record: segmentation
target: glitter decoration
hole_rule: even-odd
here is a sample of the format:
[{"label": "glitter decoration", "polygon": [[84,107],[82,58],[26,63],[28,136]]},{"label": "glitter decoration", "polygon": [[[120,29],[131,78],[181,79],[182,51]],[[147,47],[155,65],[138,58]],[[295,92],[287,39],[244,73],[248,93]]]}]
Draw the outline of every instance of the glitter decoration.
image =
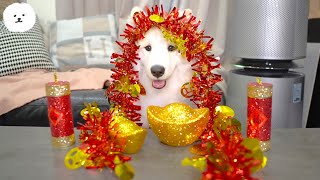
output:
[{"label": "glitter decoration", "polygon": [[63,81],[58,81],[56,72],[54,76],[55,81],[53,82],[46,83],[46,92],[48,104],[48,117],[51,130],[51,136],[52,134],[51,142],[53,147],[60,148],[65,148],[70,146],[75,143],[73,118],[71,102],[70,95],[71,91],[70,90],[70,86],[69,82]]},{"label": "glitter decoration", "polygon": [[233,118],[235,115],[235,113],[232,108],[231,108],[227,106],[217,106],[215,109],[215,113],[216,115],[223,116],[229,118]]},{"label": "glitter decoration", "polygon": [[157,23],[161,23],[165,21],[166,20],[162,17],[158,15],[154,14],[152,15],[148,18],[152,21],[156,22]]},{"label": "glitter decoration", "polygon": [[212,127],[212,131],[211,131],[207,134],[202,135],[201,138],[204,142],[196,144],[190,147],[190,152],[196,155],[201,155],[199,156],[205,155],[209,152],[207,152],[207,147],[206,142],[209,141],[217,141],[220,139],[216,137],[220,136],[220,132],[224,133],[224,132],[220,130],[226,130],[228,126],[228,133],[231,133],[239,139],[241,139],[242,134],[241,136],[240,130],[241,132],[240,122],[237,120],[233,118],[235,114],[232,108],[231,108],[227,106],[217,106],[215,109],[215,115],[214,122]]},{"label": "glitter decoration", "polygon": [[64,161],[65,166],[69,169],[73,169],[72,170],[80,168],[82,166],[92,166],[92,161],[87,161],[87,159],[90,155],[86,153],[77,147],[70,149],[69,151],[66,155]]},{"label": "glitter decoration", "polygon": [[272,104],[272,84],[268,83],[263,83],[260,81],[256,82],[248,82],[248,91],[247,124],[247,137],[259,139],[261,148],[263,151],[267,151],[270,149],[271,127]]},{"label": "glitter decoration", "polygon": [[[267,160],[260,148],[259,140],[252,138],[243,138],[241,132],[240,122],[234,118],[234,112],[230,107],[224,106],[216,106],[215,111],[216,116],[214,120],[213,129],[208,135],[202,137],[202,139],[207,139],[204,143],[193,146],[190,150],[198,156],[191,159],[186,157],[182,162],[182,166],[191,166],[199,169],[202,174],[201,180],[230,179],[242,179],[255,180],[252,174],[258,171],[266,166]],[[200,157],[199,155],[205,155]]]},{"label": "glitter decoration", "polygon": [[171,146],[185,146],[191,144],[197,140],[205,129],[208,122],[209,116],[209,108],[204,108],[192,109],[189,105],[181,103],[173,103],[164,107],[154,106],[149,106],[147,109],[147,117],[151,128],[153,132],[157,135],[161,142]]},{"label": "glitter decoration", "polygon": [[201,157],[199,158],[195,158],[191,159],[187,158],[184,159],[181,164],[183,165],[181,166],[192,166],[197,169],[201,171],[201,172],[205,171],[206,167],[207,167],[206,163],[206,159],[205,157]]},{"label": "glitter decoration", "polygon": [[83,166],[88,169],[101,169],[106,167],[114,171],[117,176],[122,180],[131,180],[134,176],[134,170],[132,166],[127,162],[132,158],[123,154],[123,148],[126,142],[122,140],[117,138],[120,133],[115,131],[116,130],[117,122],[114,122],[112,113],[108,112],[110,111],[101,112],[96,103],[92,104],[84,104],[87,106],[81,112],[82,117],[85,121],[85,124],[81,124],[77,127],[80,131],[79,137],[80,141],[80,146],[72,149],[66,154],[64,162],[66,167],[70,169],[77,169]]},{"label": "glitter decoration", "polygon": [[216,146],[218,145],[211,142],[208,143],[208,150],[209,152],[206,158],[207,163],[206,170],[202,172],[202,180],[228,179],[235,179],[258,180],[250,175],[265,167],[267,160],[263,153],[259,147],[259,141],[256,139],[246,138],[243,140],[236,143],[234,141],[233,136],[229,136],[229,138],[223,137],[226,140],[224,145]]},{"label": "glitter decoration", "polygon": [[199,156],[203,156],[207,154],[207,149],[205,145],[200,143],[195,145],[194,145],[190,147],[190,151],[191,153]]},{"label": "glitter decoration", "polygon": [[168,31],[166,29],[162,28],[162,32],[164,36],[165,39],[170,42],[176,45],[177,48],[180,53],[181,53],[182,57],[186,57],[186,49],[187,51],[185,44],[187,42],[187,38],[185,41],[183,38],[183,36],[178,37],[172,34]]},{"label": "glitter decoration", "polygon": [[116,67],[112,69],[113,73],[111,77],[113,79],[112,83],[105,93],[111,104],[111,111],[115,109],[125,117],[133,121],[139,125],[143,125],[140,120],[141,116],[138,112],[142,108],[135,102],[139,101],[139,96],[147,93],[139,81],[138,72],[132,69],[140,59],[137,52],[139,48],[136,42],[144,38],[145,33],[155,26],[162,31],[164,37],[171,43],[176,46],[181,55],[188,61],[194,61],[195,63],[191,65],[194,72],[192,79],[188,82],[188,86],[181,87],[181,93],[185,98],[189,98],[199,108],[209,108],[209,122],[206,129],[205,134],[210,132],[214,116],[214,109],[221,100],[222,93],[213,89],[214,85],[222,80],[221,76],[214,73],[215,68],[220,68],[218,61],[210,51],[212,47],[213,39],[209,36],[204,35],[204,31],[198,29],[200,25],[200,21],[194,16],[186,11],[181,15],[178,8],[174,8],[169,12],[164,12],[162,6],[158,7],[157,5],[150,9],[146,6],[146,14],[142,11],[136,12],[133,16],[134,25],[127,24],[122,36],[125,41],[116,43],[121,47],[122,53],[114,53],[112,56],[112,62]]},{"label": "glitter decoration", "polygon": [[142,147],[144,143],[145,138],[147,134],[147,130],[143,128],[142,128],[135,123],[128,119],[122,116],[113,116],[113,121],[110,123],[113,128],[114,135],[116,135],[116,138],[120,139],[121,142],[125,141],[125,144],[123,148],[124,149],[124,153],[131,154],[137,153]]}]

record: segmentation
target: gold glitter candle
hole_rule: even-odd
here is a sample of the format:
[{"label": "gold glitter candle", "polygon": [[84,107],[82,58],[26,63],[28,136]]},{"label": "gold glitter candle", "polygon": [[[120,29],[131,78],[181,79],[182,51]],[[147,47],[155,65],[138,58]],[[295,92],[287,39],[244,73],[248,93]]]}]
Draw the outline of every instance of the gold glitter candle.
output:
[{"label": "gold glitter candle", "polygon": [[258,82],[248,82],[248,104],[247,111],[248,109],[247,118],[247,136],[252,138],[256,138],[260,140],[260,147],[262,151],[267,151],[270,149],[271,129],[272,102],[272,84],[268,83],[263,83],[258,80]]},{"label": "gold glitter candle", "polygon": [[48,104],[48,115],[51,131],[52,139],[51,137],[52,145],[57,148],[63,148],[71,146],[75,143],[74,128],[72,110],[70,95],[71,94],[69,82],[63,81],[58,81],[55,73],[55,81],[53,82],[46,83],[46,92]]}]

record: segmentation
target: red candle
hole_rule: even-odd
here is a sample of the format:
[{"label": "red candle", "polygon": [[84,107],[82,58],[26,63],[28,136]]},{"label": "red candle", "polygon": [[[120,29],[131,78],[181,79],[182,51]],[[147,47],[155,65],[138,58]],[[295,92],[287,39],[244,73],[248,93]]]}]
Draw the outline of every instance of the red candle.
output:
[{"label": "red candle", "polygon": [[52,140],[52,146],[60,148],[69,147],[75,143],[74,127],[71,102],[70,95],[71,94],[69,82],[63,81],[58,81],[55,73],[55,82],[50,82],[46,84],[46,92],[48,104],[48,116],[51,130]]},{"label": "red candle", "polygon": [[247,118],[247,137],[260,139],[260,146],[262,151],[266,151],[270,149],[271,129],[272,102],[272,84],[267,83],[255,82],[248,82],[248,95]]}]

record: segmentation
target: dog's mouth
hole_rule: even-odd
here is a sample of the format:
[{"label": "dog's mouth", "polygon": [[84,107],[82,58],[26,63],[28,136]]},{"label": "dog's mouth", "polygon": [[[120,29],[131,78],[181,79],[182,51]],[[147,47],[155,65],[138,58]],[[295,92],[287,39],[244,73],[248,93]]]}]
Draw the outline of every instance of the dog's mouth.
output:
[{"label": "dog's mouth", "polygon": [[160,89],[164,88],[166,84],[166,80],[153,80],[152,82],[152,86],[157,89]]},{"label": "dog's mouth", "polygon": [[14,23],[22,23],[22,20],[19,20]]}]

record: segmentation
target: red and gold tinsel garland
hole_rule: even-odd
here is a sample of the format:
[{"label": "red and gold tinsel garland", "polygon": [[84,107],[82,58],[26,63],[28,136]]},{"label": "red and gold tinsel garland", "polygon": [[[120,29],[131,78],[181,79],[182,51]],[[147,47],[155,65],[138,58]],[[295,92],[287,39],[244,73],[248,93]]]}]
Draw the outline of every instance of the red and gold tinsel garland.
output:
[{"label": "red and gold tinsel garland", "polygon": [[65,166],[70,169],[77,169],[82,166],[88,169],[101,169],[107,167],[114,171],[117,176],[122,180],[127,180],[132,179],[134,175],[134,171],[132,166],[127,162],[131,160],[131,157],[123,154],[124,149],[123,148],[126,142],[127,141],[120,142],[117,136],[118,134],[113,127],[117,125],[113,123],[113,115],[109,111],[101,112],[100,111],[96,104],[86,104],[86,108],[81,111],[85,124],[81,124],[78,128],[80,131],[79,140],[80,138],[80,145],[70,150],[65,157]]},{"label": "red and gold tinsel garland", "polygon": [[266,166],[267,160],[260,148],[260,144],[258,139],[247,138],[243,138],[241,132],[241,125],[239,121],[233,117],[234,113],[232,109],[226,106],[217,106],[216,110],[216,114],[213,125],[213,129],[207,135],[203,135],[202,139],[206,139],[206,142],[192,147],[190,152],[200,155],[205,155],[194,159],[186,158],[182,161],[182,165],[187,166],[192,166],[198,169],[202,172],[202,180],[213,180],[217,179],[226,180],[240,180],[244,179],[249,180],[257,180],[251,175]]},{"label": "red and gold tinsel garland", "polygon": [[204,35],[204,31],[198,31],[200,23],[194,15],[187,14],[185,10],[181,16],[177,8],[173,8],[170,13],[165,13],[162,7],[154,6],[151,10],[146,7],[146,13],[142,12],[136,12],[133,17],[134,26],[127,24],[123,36],[126,42],[117,42],[122,50],[122,54],[113,54],[112,57],[115,67],[112,74],[113,82],[106,92],[108,98],[112,105],[112,109],[116,109],[118,113],[121,113],[133,121],[139,121],[141,116],[138,111],[142,108],[134,103],[139,100],[139,95],[147,94],[139,81],[138,72],[134,71],[133,67],[139,59],[137,52],[139,48],[136,44],[137,41],[143,39],[145,33],[153,27],[158,27],[163,33],[165,38],[175,44],[182,55],[189,61],[196,62],[192,65],[194,72],[192,79],[181,88],[181,92],[184,97],[188,98],[200,108],[205,107],[210,108],[210,118],[207,129],[211,129],[213,123],[214,113],[214,109],[221,100],[221,92],[213,89],[213,85],[222,80],[221,76],[214,73],[213,70],[220,67],[217,60],[209,52],[212,47],[213,38]]}]

